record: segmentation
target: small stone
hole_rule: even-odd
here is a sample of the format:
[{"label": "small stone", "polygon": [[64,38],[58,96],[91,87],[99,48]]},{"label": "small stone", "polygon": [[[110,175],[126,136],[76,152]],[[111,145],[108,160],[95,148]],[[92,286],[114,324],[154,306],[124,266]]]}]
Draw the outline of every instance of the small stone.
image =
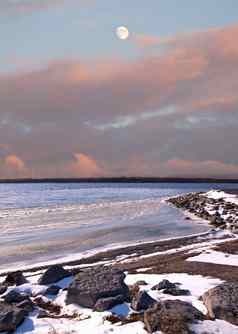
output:
[{"label": "small stone", "polygon": [[171,289],[175,289],[177,288],[177,284],[173,283],[172,283],[168,280],[165,279],[163,280],[158,284],[152,287],[152,290],[156,290]]},{"label": "small stone", "polygon": [[4,301],[7,303],[18,303],[23,301],[27,299],[29,299],[29,297],[25,294],[18,292],[14,290],[11,290],[11,291],[7,293],[4,297]]},{"label": "small stone", "polygon": [[7,290],[7,286],[3,285],[0,285],[0,295],[4,294]]},{"label": "small stone", "polygon": [[110,309],[119,304],[122,304],[124,301],[124,297],[121,295],[119,295],[115,297],[104,298],[98,299],[98,300],[95,305],[94,308],[95,311],[102,312]]},{"label": "small stone", "polygon": [[29,282],[27,280],[24,276],[21,271],[17,271],[15,272],[9,273],[6,278],[4,282],[6,285],[10,286],[14,285],[18,286]]},{"label": "small stone", "polygon": [[163,290],[163,293],[166,294],[172,295],[175,296],[184,296],[182,295],[186,296],[191,295],[190,291],[186,289],[181,289],[177,287],[173,288],[168,288]]},{"label": "small stone", "polygon": [[16,304],[17,307],[24,310],[28,313],[32,312],[34,310],[34,306],[33,302],[29,299],[26,299],[21,302]]},{"label": "small stone", "polygon": [[60,314],[61,310],[61,307],[58,305],[54,303],[50,300],[49,300],[45,297],[38,297],[34,299],[34,304],[35,304],[39,307],[44,309],[50,312],[50,313],[59,314]]},{"label": "small stone", "polygon": [[151,297],[150,296],[146,291],[139,291],[134,297],[132,300],[131,305],[132,309],[136,310],[134,311],[139,311],[146,310],[151,307],[156,303],[156,300],[155,300]]},{"label": "small stone", "polygon": [[55,283],[67,277],[71,276],[71,273],[63,268],[63,267],[59,265],[55,265],[50,267],[49,267],[39,280],[39,284],[42,285],[47,285]]},{"label": "small stone", "polygon": [[140,286],[145,286],[149,284],[147,282],[143,280],[140,280],[136,282],[135,285]]}]

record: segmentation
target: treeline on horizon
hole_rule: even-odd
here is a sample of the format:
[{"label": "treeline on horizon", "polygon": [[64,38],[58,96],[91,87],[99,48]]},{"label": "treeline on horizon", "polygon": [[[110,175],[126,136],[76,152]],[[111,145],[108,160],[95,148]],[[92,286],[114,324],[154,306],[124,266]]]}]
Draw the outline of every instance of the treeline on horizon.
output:
[{"label": "treeline on horizon", "polygon": [[99,177],[95,178],[40,178],[32,179],[28,178],[24,179],[0,179],[0,183],[238,183],[238,179],[214,178],[199,178],[165,177]]}]

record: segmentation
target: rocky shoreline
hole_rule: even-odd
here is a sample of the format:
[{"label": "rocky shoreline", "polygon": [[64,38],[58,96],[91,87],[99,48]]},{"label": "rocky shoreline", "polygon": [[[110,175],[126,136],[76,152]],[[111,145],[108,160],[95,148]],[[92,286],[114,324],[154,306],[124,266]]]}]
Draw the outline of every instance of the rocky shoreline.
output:
[{"label": "rocky shoreline", "polygon": [[39,334],[106,334],[110,333],[121,334],[144,334],[148,333],[167,334],[231,334],[238,333],[238,247],[237,228],[238,208],[235,197],[230,203],[229,198],[222,193],[194,193],[169,199],[169,203],[209,221],[214,229],[200,235],[148,243],[102,252],[91,257],[68,263],[36,268],[30,271],[19,271],[2,275],[0,286],[0,332],[22,334],[26,333]]},{"label": "rocky shoreline", "polygon": [[223,197],[223,192],[213,191],[206,193],[189,193],[184,195],[171,198],[167,200],[170,204],[171,203],[177,207],[185,210],[205,220],[209,221],[212,226],[217,227],[224,229],[228,229],[235,232],[238,231],[238,204],[227,201],[227,197]]}]

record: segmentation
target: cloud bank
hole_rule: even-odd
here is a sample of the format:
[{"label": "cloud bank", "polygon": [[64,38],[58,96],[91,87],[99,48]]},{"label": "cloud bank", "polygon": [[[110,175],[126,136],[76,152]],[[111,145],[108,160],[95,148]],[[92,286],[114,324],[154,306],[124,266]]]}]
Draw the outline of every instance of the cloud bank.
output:
[{"label": "cloud bank", "polygon": [[[170,38],[164,41],[162,50],[159,54],[125,62],[115,59],[86,62],[81,61],[55,60],[42,69],[0,75],[0,128],[0,157],[1,163],[0,178],[20,176],[46,177],[147,175],[160,176],[204,176],[238,177],[237,133],[238,127],[238,79],[238,44],[234,42],[238,33],[238,25]],[[10,162],[11,172],[5,170]]]}]

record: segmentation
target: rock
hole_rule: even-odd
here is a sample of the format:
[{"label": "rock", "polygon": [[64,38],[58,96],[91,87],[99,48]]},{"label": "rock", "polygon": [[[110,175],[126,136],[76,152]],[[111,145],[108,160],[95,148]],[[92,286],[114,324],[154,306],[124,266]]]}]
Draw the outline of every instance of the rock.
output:
[{"label": "rock", "polygon": [[3,298],[6,303],[18,303],[23,301],[27,299],[29,299],[28,295],[18,292],[14,290],[11,290],[11,291],[7,293],[4,297],[5,298]]},{"label": "rock", "polygon": [[61,307],[58,305],[54,303],[50,300],[44,297],[36,297],[34,300],[34,302],[37,306],[50,312],[56,314],[60,314],[61,311]]},{"label": "rock", "polygon": [[157,301],[152,298],[146,291],[138,291],[137,296],[136,294],[132,300],[131,305],[131,306],[135,311],[139,311],[146,310],[154,305]]},{"label": "rock", "polygon": [[141,280],[137,281],[134,285],[141,286],[144,286],[149,284],[147,282],[143,280]]},{"label": "rock", "polygon": [[16,304],[17,307],[24,310],[28,313],[32,312],[34,309],[34,305],[30,298],[28,299],[26,299],[21,302]]},{"label": "rock", "polygon": [[26,310],[21,309],[13,305],[8,304],[4,302],[0,301],[0,332],[14,332],[18,326],[19,325],[24,321],[25,317],[27,314]]},{"label": "rock", "polygon": [[46,311],[42,309],[40,309],[37,316],[38,319],[44,318],[48,318],[49,317],[49,313]]},{"label": "rock", "polygon": [[0,285],[0,295],[4,294],[7,290],[7,286],[3,285]]},{"label": "rock", "polygon": [[42,285],[48,285],[59,281],[64,278],[71,276],[71,273],[63,268],[63,267],[59,265],[55,265],[50,267],[49,267],[39,280],[39,284]]},{"label": "rock", "polygon": [[105,321],[109,321],[111,324],[115,324],[119,322],[123,322],[122,321],[123,318],[119,316],[114,314],[110,314],[110,315],[105,316],[103,320]]},{"label": "rock", "polygon": [[135,283],[134,285],[130,285],[128,286],[129,290],[129,297],[130,303],[136,295],[137,295],[140,290],[140,286]]},{"label": "rock", "polygon": [[165,279],[163,280],[158,284],[152,287],[152,290],[156,290],[171,289],[175,289],[177,288],[177,284],[173,283],[172,283],[168,280]]},{"label": "rock", "polygon": [[124,301],[125,300],[123,296],[121,295],[119,295],[115,297],[102,298],[97,300],[96,304],[94,306],[94,310],[97,311],[102,312],[110,309],[119,304],[122,304]]},{"label": "rock", "polygon": [[61,288],[60,287],[56,285],[53,285],[48,288],[47,289],[45,292],[45,295],[57,295]]},{"label": "rock", "polygon": [[66,301],[67,305],[68,304],[74,303],[84,307],[93,308],[96,303],[98,299],[104,298],[115,297],[119,295],[123,295],[124,301],[128,299],[129,295],[129,290],[127,286],[124,282],[125,275],[123,271],[111,268],[105,267],[98,267],[96,268],[90,269],[80,273],[76,276],[74,280],[71,284],[68,289]]},{"label": "rock", "polygon": [[202,299],[204,303],[207,308],[209,317],[213,319],[217,318],[231,323],[238,326],[238,283],[224,283],[209,290],[203,294]]},{"label": "rock", "polygon": [[217,213],[216,215],[212,215],[210,218],[210,223],[215,226],[217,227],[221,227],[219,226],[224,225],[224,221]]},{"label": "rock", "polygon": [[21,271],[17,271],[15,272],[9,273],[6,278],[4,282],[4,284],[5,284],[9,286],[15,285],[18,286],[29,282],[27,280],[24,276]]},{"label": "rock", "polygon": [[200,311],[195,308],[189,303],[178,300],[166,300],[161,302],[154,305],[154,307],[148,310],[144,314],[144,321],[146,330],[150,333],[157,331],[161,331],[165,334],[187,334],[191,333],[189,330],[189,324],[190,324],[198,320],[204,320],[204,315]]},{"label": "rock", "polygon": [[185,296],[191,295],[190,291],[186,289],[181,289],[177,287],[173,288],[168,288],[163,290],[163,293],[175,296],[180,296],[184,295]]}]

